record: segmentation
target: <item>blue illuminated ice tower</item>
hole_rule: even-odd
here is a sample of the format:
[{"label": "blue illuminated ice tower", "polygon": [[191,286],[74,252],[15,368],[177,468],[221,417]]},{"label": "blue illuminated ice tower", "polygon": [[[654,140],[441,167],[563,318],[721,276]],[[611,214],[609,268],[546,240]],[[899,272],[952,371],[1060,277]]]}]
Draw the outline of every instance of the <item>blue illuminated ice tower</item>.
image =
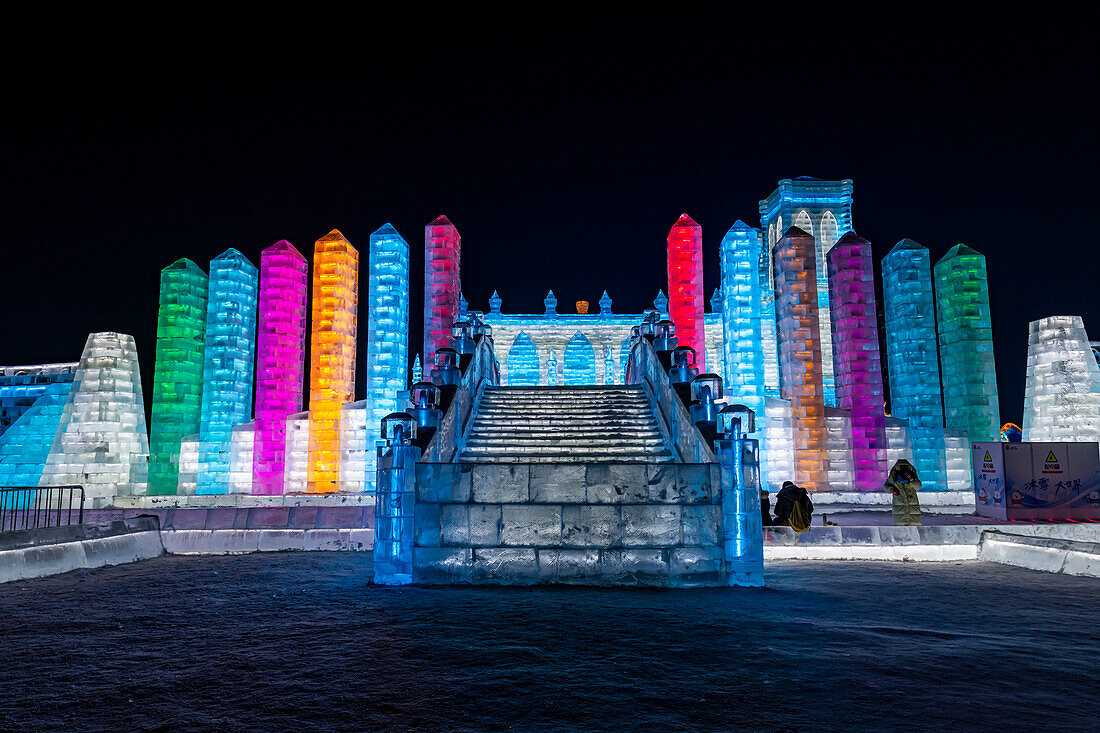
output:
[{"label": "blue illuminated ice tower", "polygon": [[[757,432],[747,436],[758,440],[761,446],[765,445],[765,386],[764,351],[761,336],[761,304],[758,264],[760,243],[757,230],[738,220],[723,237],[720,247],[722,320],[723,325],[726,374],[725,391],[730,402],[744,404],[755,412]],[[769,487],[766,464],[763,460],[760,465],[760,486]]]},{"label": "blue illuminated ice tower", "polygon": [[[853,185],[851,180],[828,181],[809,177],[779,180],[775,190],[759,203],[760,220],[765,240],[760,263],[763,285],[764,310],[774,319],[774,250],[777,243],[792,225],[815,238],[815,259],[817,263],[817,289],[819,328],[821,342],[824,401],[826,405],[836,406],[833,358],[830,299],[826,255],[843,234],[853,229],[852,215]],[[769,380],[766,385],[770,394],[778,394],[779,383],[772,383],[771,354],[777,350],[775,337],[770,335],[770,323],[766,323],[763,333]]]},{"label": "blue illuminated ice tower", "polygon": [[230,448],[233,427],[249,422],[251,418],[255,357],[258,290],[258,270],[239,250],[231,248],[212,260],[210,264],[203,370],[203,384],[199,438],[199,468],[197,482],[197,494],[222,494],[229,492]]},{"label": "blue illuminated ice tower", "polygon": [[934,300],[929,250],[910,239],[900,240],[881,262],[883,289],[891,416],[908,420],[913,453],[913,462],[925,490],[947,490],[942,393],[938,358]]},{"label": "blue illuminated ice tower", "polygon": [[386,223],[370,235],[369,251],[368,306],[368,328],[366,361],[367,399],[366,490],[374,492],[377,457],[375,447],[381,435],[381,421],[386,415],[398,411],[398,392],[407,390],[410,283],[410,249],[407,243],[390,223]]}]

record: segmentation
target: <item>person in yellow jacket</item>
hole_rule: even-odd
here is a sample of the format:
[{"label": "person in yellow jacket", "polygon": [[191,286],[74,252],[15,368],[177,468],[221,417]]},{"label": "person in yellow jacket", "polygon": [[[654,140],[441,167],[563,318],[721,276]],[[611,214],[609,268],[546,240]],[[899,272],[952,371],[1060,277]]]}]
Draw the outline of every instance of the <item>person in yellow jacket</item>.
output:
[{"label": "person in yellow jacket", "polygon": [[917,492],[922,485],[912,464],[904,459],[899,459],[891,469],[885,484],[885,489],[891,491],[893,495],[893,505],[892,509],[894,522],[896,526],[922,525],[922,517]]}]

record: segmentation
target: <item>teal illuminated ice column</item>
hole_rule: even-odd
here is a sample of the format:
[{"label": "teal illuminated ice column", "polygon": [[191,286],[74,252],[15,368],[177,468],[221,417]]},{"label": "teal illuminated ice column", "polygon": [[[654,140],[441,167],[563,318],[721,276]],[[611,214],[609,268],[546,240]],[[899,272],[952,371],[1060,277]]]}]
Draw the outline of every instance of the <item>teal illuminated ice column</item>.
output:
[{"label": "teal illuminated ice column", "polygon": [[936,311],[944,396],[945,424],[947,428],[965,431],[971,442],[999,440],[1000,428],[998,395],[993,346],[986,263],[984,256],[962,243],[954,247],[935,265]]},{"label": "teal illuminated ice column", "polygon": [[375,488],[377,457],[375,446],[380,437],[381,420],[387,415],[398,411],[398,392],[407,389],[410,282],[409,262],[410,258],[409,246],[391,224],[387,223],[370,235],[369,252],[367,374],[367,392],[366,491],[373,492]]},{"label": "teal illuminated ice column", "polygon": [[850,230],[841,237],[826,255],[828,263],[836,397],[839,408],[850,411],[851,421],[851,449],[854,473],[853,489],[860,491],[881,491],[887,469],[884,400],[871,249],[871,243]]},{"label": "teal illuminated ice column", "polygon": [[203,378],[204,337],[207,306],[208,276],[191,260],[182,258],[162,270],[158,312],[157,335],[150,431],[149,494],[171,495],[177,492],[179,455],[183,438],[199,432]]},{"label": "teal illuminated ice column", "polygon": [[891,416],[908,420],[914,464],[922,483],[922,490],[947,490],[942,398],[935,319],[935,310],[929,251],[909,238],[899,241],[881,263],[882,273]]},{"label": "teal illuminated ice column", "polygon": [[230,445],[234,426],[249,422],[251,417],[253,376],[255,360],[258,275],[256,267],[238,250],[230,248],[211,261],[206,329],[197,490],[198,494],[223,494],[229,492]]},{"label": "teal illuminated ice column", "polygon": [[[752,409],[756,416],[756,432],[745,436],[757,440],[760,446],[766,445],[765,388],[764,348],[761,336],[761,298],[758,268],[760,243],[757,231],[739,219],[723,237],[720,247],[723,331],[727,381],[724,387],[731,403],[741,403]],[[769,487],[765,461],[760,461],[760,486]]]},{"label": "teal illuminated ice column", "polygon": [[283,494],[286,462],[286,426],[288,417],[301,411],[303,399],[306,317],[308,298],[308,265],[303,255],[289,242],[282,240],[265,249],[261,255],[258,325],[252,493],[264,495]]}]

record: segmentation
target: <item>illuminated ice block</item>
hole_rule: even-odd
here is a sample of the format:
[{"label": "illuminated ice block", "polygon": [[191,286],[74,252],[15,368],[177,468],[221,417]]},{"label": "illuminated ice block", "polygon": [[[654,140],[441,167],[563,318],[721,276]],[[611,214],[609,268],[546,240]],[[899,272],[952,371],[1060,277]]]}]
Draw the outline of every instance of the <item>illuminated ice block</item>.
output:
[{"label": "illuminated ice block", "polygon": [[816,262],[814,238],[797,228],[791,226],[777,244],[775,252],[775,283],[780,368],[782,373],[783,398],[790,400],[795,454],[795,482],[809,491],[823,491],[828,489],[821,343],[819,333]]},{"label": "illuminated ice block", "polygon": [[73,362],[46,364],[0,367],[0,436],[26,412],[30,410],[38,398],[43,396],[48,392],[56,394],[56,390],[50,387],[58,382],[71,385],[77,364]]},{"label": "illuminated ice block", "polygon": [[307,489],[310,493],[325,493],[339,491],[340,425],[342,405],[354,401],[357,324],[358,252],[337,229],[316,241],[313,271],[309,419],[309,451]]},{"label": "illuminated ice block", "polygon": [[871,243],[850,230],[841,237],[827,254],[832,315],[835,389],[837,406],[850,412],[853,477],[851,490],[880,492],[887,473],[884,401]]},{"label": "illuminated ice block", "polygon": [[148,489],[151,495],[174,495],[177,489],[178,463],[182,438],[199,432],[202,400],[203,372],[208,276],[193,262],[184,257],[161,271],[157,334],[149,440],[150,450]]},{"label": "illuminated ice block", "polygon": [[309,412],[300,412],[286,417],[286,438],[284,484],[284,493],[306,493],[309,470],[309,451],[310,425]]},{"label": "illuminated ice block", "polygon": [[[53,381],[40,385],[11,385],[10,396],[13,409],[17,402],[31,403],[22,406],[17,417],[0,436],[0,486],[9,487],[38,485],[59,427],[68,396],[72,386],[72,372],[67,372],[67,381]],[[19,391],[27,395],[21,399],[15,396],[16,388],[24,386],[36,388]]]},{"label": "illuminated ice block", "polygon": [[199,468],[197,494],[229,494],[230,451],[234,427],[250,421],[252,409],[252,392],[256,346],[256,321],[258,290],[258,270],[239,250],[230,248],[210,262],[204,360],[204,375],[200,424]]},{"label": "illuminated ice block", "polygon": [[1030,322],[1023,416],[1023,440],[1030,442],[1100,442],[1100,373],[1081,316],[1054,316]]},{"label": "illuminated ice block", "polygon": [[595,354],[592,344],[584,334],[578,331],[573,336],[567,344],[563,357],[563,382],[564,386],[591,385],[596,383],[595,372]]},{"label": "illuminated ice block", "polygon": [[38,485],[83,485],[87,501],[109,501],[119,495],[142,494],[146,492],[149,446],[137,350],[132,336],[111,332],[89,334],[60,419],[60,424]]},{"label": "illuminated ice block", "polygon": [[530,337],[526,332],[520,332],[508,349],[506,363],[508,371],[507,382],[508,386],[536,386],[540,384],[540,363],[536,346]]},{"label": "illuminated ice block", "polygon": [[720,245],[721,285],[721,305],[725,370],[724,391],[730,404],[744,404],[757,414],[756,426],[758,431],[747,436],[758,440],[763,456],[760,467],[761,487],[770,487],[768,454],[770,447],[768,439],[765,400],[765,374],[764,353],[761,332],[761,299],[758,268],[760,242],[755,229],[739,220],[726,233]]},{"label": "illuminated ice block", "polygon": [[985,256],[960,243],[950,250],[934,267],[938,340],[944,397],[945,427],[966,431],[971,442],[999,440],[1000,426],[997,382],[994,357]]},{"label": "illuminated ice block", "polygon": [[251,421],[233,427],[230,444],[230,460],[228,476],[230,494],[252,494],[255,441],[255,422]]},{"label": "illuminated ice block", "polygon": [[[912,445],[912,462],[921,480],[923,490],[947,490],[942,395],[937,347],[934,298],[929,253],[926,248],[909,239],[900,240],[882,261],[882,273],[891,416],[908,420]],[[894,465],[888,457],[888,466]]]},{"label": "illuminated ice block", "polygon": [[767,445],[762,459],[767,465],[769,483],[762,486],[770,491],[776,492],[780,490],[784,481],[793,479],[795,475],[795,454],[790,401],[767,395],[764,400],[765,410]]},{"label": "illuminated ice block", "polygon": [[[885,431],[887,446],[886,464],[891,468],[897,460],[904,459],[912,463],[914,462],[910,427],[907,421],[899,418],[887,417],[885,421]],[[924,490],[924,476],[918,468],[918,476],[922,483],[922,490]]]},{"label": "illuminated ice block", "polygon": [[951,491],[968,491],[973,489],[971,442],[964,431],[958,430],[945,429],[944,433],[946,461],[947,488]]},{"label": "illuminated ice block", "polygon": [[284,488],[287,416],[301,411],[303,398],[308,280],[308,263],[302,254],[289,242],[282,240],[265,249],[261,254],[258,318],[255,426],[251,492],[260,495],[283,494]]},{"label": "illuminated ice block", "polygon": [[181,444],[178,468],[177,495],[195,495],[197,491],[199,464],[199,452],[200,440],[198,434],[183,437]]},{"label": "illuminated ice block", "polygon": [[761,244],[757,271],[758,275],[758,283],[761,295],[761,339],[764,358],[764,369],[765,391],[768,396],[777,397],[780,393],[780,383],[778,357],[778,346],[776,326],[775,295],[771,272],[771,259],[759,233],[757,233],[758,240]]},{"label": "illuminated ice block", "polygon": [[684,212],[671,229],[667,238],[667,270],[669,293],[668,305],[669,317],[676,327],[676,334],[680,345],[694,348],[696,355],[696,365],[701,373],[707,372],[706,363],[704,322],[705,301],[703,277],[701,226]]},{"label": "illuminated ice block", "polygon": [[612,348],[610,346],[605,347],[604,360],[604,384],[609,385],[617,384],[616,365]]},{"label": "illuminated ice block", "polygon": [[435,364],[434,358],[436,350],[450,345],[453,323],[458,316],[461,285],[460,272],[461,238],[457,229],[446,216],[441,215],[425,227],[423,334],[423,363],[430,368]]},{"label": "illuminated ice block", "polygon": [[392,225],[387,223],[370,235],[367,320],[368,324],[366,362],[366,396],[369,414],[365,417],[366,465],[365,490],[374,491],[377,456],[373,448],[380,438],[381,421],[386,415],[399,411],[398,393],[407,389],[410,282],[409,265],[409,246]]},{"label": "illuminated ice block", "polygon": [[830,489],[835,491],[854,488],[854,468],[852,446],[852,420],[849,410],[825,406],[827,456],[828,460],[828,477]]},{"label": "illuminated ice block", "polygon": [[373,488],[374,480],[372,472],[376,464],[375,446],[378,442],[378,429],[373,435],[369,429],[369,400],[361,400],[343,405],[341,413],[340,474],[341,491],[359,493],[366,491],[368,484]]},{"label": "illuminated ice block", "polygon": [[557,361],[556,355],[554,350],[550,350],[547,359],[547,380],[546,384],[550,386],[555,386],[559,384]]}]

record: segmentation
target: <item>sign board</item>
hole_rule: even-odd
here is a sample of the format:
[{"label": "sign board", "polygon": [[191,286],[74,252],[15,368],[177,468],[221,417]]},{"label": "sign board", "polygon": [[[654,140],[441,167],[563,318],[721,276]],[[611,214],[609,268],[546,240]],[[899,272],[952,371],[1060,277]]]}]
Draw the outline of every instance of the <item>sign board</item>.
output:
[{"label": "sign board", "polygon": [[1057,519],[1100,519],[1100,446],[1096,443],[1055,443],[1047,442],[1025,443],[983,442],[972,444],[976,507],[978,515],[993,518],[1014,520]]}]

